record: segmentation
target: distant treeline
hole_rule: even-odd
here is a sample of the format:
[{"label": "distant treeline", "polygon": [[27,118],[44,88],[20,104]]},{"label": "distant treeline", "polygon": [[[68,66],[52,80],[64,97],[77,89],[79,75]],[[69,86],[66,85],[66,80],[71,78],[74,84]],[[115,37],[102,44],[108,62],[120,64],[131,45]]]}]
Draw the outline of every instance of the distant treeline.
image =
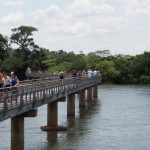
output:
[{"label": "distant treeline", "polygon": [[[42,48],[34,43],[34,39],[32,37],[34,32],[39,30],[35,28],[30,26],[20,26],[20,27],[12,29],[12,35],[9,37],[3,36],[5,35],[0,34],[0,72],[6,71],[8,74],[12,71],[15,71],[20,80],[25,79],[25,72],[28,66],[33,70],[38,70],[46,72],[51,73],[65,69],[68,73],[71,69],[82,70],[87,70],[91,68],[99,70],[102,75],[104,83],[127,84],[150,84],[150,51],[146,51],[142,54],[134,56],[118,54],[119,55],[111,55],[110,50],[96,50],[95,52],[91,52],[86,55],[81,52],[80,54],[76,54],[73,52],[66,52],[62,50],[55,51]],[[12,44],[15,45],[16,48],[12,48]]]}]

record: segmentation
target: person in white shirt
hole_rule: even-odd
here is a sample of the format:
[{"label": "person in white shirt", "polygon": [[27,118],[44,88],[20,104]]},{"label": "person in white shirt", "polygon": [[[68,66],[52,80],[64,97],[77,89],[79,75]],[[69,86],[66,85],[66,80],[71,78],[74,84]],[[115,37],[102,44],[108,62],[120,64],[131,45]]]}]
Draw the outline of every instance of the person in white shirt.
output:
[{"label": "person in white shirt", "polygon": [[90,68],[87,72],[89,78],[91,78],[92,70]]},{"label": "person in white shirt", "polygon": [[3,82],[3,86],[5,89],[6,90],[10,90],[10,78],[5,71],[3,74],[3,79],[2,77]]},{"label": "person in white shirt", "polygon": [[94,70],[94,76],[98,75],[97,74],[97,70]]}]

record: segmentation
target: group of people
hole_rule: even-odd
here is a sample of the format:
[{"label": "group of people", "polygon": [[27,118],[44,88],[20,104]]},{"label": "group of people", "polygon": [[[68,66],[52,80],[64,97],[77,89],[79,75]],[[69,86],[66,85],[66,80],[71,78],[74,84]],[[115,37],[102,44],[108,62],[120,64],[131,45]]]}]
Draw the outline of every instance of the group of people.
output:
[{"label": "group of people", "polygon": [[98,74],[98,71],[97,70],[89,69],[87,72],[88,77],[91,78],[92,78]]},{"label": "group of people", "polygon": [[[95,69],[96,70],[90,69],[88,69],[87,72],[85,70],[81,71],[83,70],[76,71],[75,69],[71,70],[70,69],[69,75],[70,77],[74,77],[75,81],[76,79],[76,77],[87,76],[90,78],[91,78],[97,75],[98,74],[100,74],[100,72]],[[62,69],[59,73],[58,76],[60,83],[63,84],[64,77],[66,76],[66,72]]]},{"label": "group of people", "polygon": [[16,91],[16,87],[17,87],[19,83],[19,79],[18,78],[13,71],[12,73],[11,71],[11,75],[9,77],[7,73],[8,72],[6,72],[1,73],[0,71],[0,90],[1,92],[10,91],[13,87]]},{"label": "group of people", "polygon": [[81,70],[75,71],[77,70],[72,70],[70,71],[70,75],[71,77],[75,77],[88,76],[90,78],[91,78],[98,74],[99,72],[95,69],[96,70],[90,69],[88,69],[87,72],[84,70],[83,71]]}]

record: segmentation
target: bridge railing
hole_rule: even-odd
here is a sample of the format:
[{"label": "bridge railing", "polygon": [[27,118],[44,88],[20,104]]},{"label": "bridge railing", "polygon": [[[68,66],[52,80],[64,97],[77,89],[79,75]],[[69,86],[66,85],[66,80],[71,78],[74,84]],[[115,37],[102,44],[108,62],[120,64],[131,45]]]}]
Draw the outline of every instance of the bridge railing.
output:
[{"label": "bridge railing", "polygon": [[50,79],[54,78],[53,79],[58,77],[58,75],[59,73],[54,74],[50,74],[38,73],[30,72],[26,71],[25,75],[27,76],[25,77],[34,78],[38,78],[45,79],[49,79],[52,78]]},{"label": "bridge railing", "polygon": [[0,92],[0,112],[21,107],[22,108],[23,106],[28,104],[31,103],[33,104],[31,108],[28,108],[29,110],[36,106],[36,102],[41,101],[47,98],[49,98],[48,102],[55,100],[60,97],[65,96],[70,93],[74,93],[75,92],[89,87],[99,83],[101,82],[101,78],[100,76],[96,76],[92,78],[84,77],[72,78],[68,78],[64,79],[64,83],[62,85],[58,79],[52,81],[50,80],[40,80],[32,82],[21,84],[18,88],[14,87],[11,90],[7,89],[6,88],[5,92]]}]

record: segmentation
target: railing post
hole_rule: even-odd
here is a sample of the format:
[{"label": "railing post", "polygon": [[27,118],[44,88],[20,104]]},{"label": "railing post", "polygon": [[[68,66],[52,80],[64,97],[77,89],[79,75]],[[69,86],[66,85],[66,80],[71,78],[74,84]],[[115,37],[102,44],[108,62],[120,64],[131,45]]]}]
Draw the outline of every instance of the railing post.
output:
[{"label": "railing post", "polygon": [[33,101],[36,101],[35,97],[35,93],[37,92],[33,91]]},{"label": "railing post", "polygon": [[8,99],[8,92],[7,90],[5,94],[6,94],[4,97],[4,110],[7,110],[8,106],[7,104],[8,102],[7,103]]},{"label": "railing post", "polygon": [[46,96],[46,91],[47,90],[43,89],[43,97],[45,100]]},{"label": "railing post", "polygon": [[[23,95],[23,91],[22,94],[20,96],[20,101],[22,107],[24,104]],[[16,100],[16,102],[17,102],[17,101]]]}]

